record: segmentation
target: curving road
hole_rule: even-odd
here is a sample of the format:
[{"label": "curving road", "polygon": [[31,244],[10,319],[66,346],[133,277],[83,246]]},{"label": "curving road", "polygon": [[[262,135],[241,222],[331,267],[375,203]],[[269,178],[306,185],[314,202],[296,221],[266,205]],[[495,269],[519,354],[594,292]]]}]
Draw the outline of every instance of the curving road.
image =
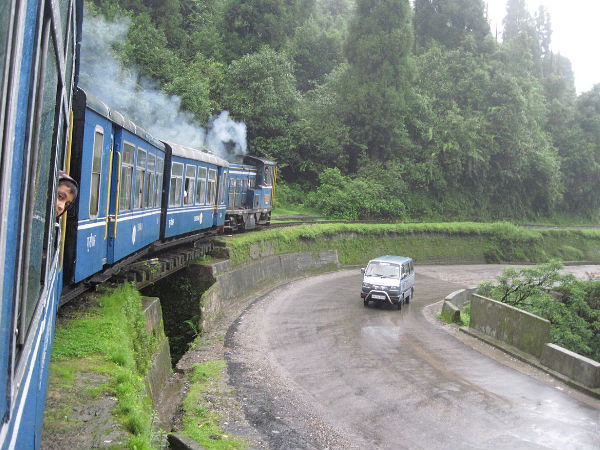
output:
[{"label": "curving road", "polygon": [[230,378],[241,396],[247,419],[263,437],[262,448],[291,450],[320,448],[485,450],[572,449],[591,450],[600,448],[600,401],[583,396],[530,369],[519,369],[519,364],[502,354],[495,358],[492,350],[476,350],[462,337],[458,338],[436,322],[431,306],[453,291],[490,277],[497,268],[488,266],[454,268],[418,267],[414,300],[400,311],[386,307],[364,307],[359,296],[361,275],[358,270],[339,272],[297,281],[280,288],[256,302],[236,323],[228,335]]}]

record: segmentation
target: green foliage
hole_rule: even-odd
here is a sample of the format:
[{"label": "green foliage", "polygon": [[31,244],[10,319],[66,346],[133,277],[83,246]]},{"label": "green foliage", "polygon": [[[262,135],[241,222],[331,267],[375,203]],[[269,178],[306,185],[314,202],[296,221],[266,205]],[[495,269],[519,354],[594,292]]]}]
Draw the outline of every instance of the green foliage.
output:
[{"label": "green foliage", "polygon": [[342,175],[338,168],[324,170],[320,176],[320,185],[315,192],[310,193],[306,199],[307,205],[314,207],[329,217],[352,220],[372,218],[403,218],[405,207],[401,200],[394,195],[387,186],[371,179],[349,178]]},{"label": "green foliage", "polygon": [[154,442],[152,403],[146,391],[145,378],[158,344],[158,338],[146,332],[145,317],[142,312],[140,294],[131,285],[124,285],[98,298],[98,307],[87,310],[85,315],[80,315],[56,326],[52,356],[52,363],[66,380],[77,375],[65,376],[67,366],[71,371],[92,369],[107,375],[110,382],[100,388],[112,393],[117,399],[116,415],[131,435],[127,447],[133,450],[143,448],[157,448],[158,443]]},{"label": "green foliage", "polygon": [[415,36],[418,48],[424,48],[430,45],[434,41],[450,49],[455,48],[464,43],[471,34],[477,40],[482,40],[489,32],[489,25],[484,16],[484,4],[482,0],[451,1],[445,0],[415,0],[414,5],[415,15],[414,20]]},{"label": "green foliage", "polygon": [[538,266],[519,269],[511,268],[506,270],[498,277],[496,282],[488,282],[480,284],[477,293],[525,310],[549,320],[551,324],[550,334],[551,342],[600,362],[600,283],[584,282],[576,279],[571,275],[563,275],[558,271],[564,266],[556,261]]},{"label": "green foliage", "polygon": [[269,145],[269,141],[280,139],[286,134],[287,124],[296,117],[299,99],[299,95],[296,89],[291,63],[286,55],[275,51],[268,47],[264,47],[261,51],[247,55],[231,63],[223,88],[223,106],[228,109],[237,117],[243,118],[248,127],[248,137],[250,145],[262,148],[260,153],[270,157],[276,156],[279,152],[277,145]]},{"label": "green foliage", "polygon": [[208,400],[207,397],[211,396],[211,385],[221,382],[222,374],[226,367],[225,360],[216,360],[194,365],[190,388],[189,392],[183,402],[184,415],[183,420],[183,432],[208,450],[223,450],[241,448],[245,447],[244,443],[239,440],[224,434],[219,427],[220,418],[214,413],[209,411],[208,406],[214,399]]},{"label": "green foliage", "polygon": [[279,0],[93,0],[91,10],[113,18],[126,14],[133,21],[126,40],[117,49],[123,63],[158,81],[165,92],[181,97],[181,106],[202,123],[225,108],[235,120],[246,122],[249,152],[277,160],[281,178],[316,192],[325,169],[338,168],[351,184],[345,193],[335,192],[337,201],[344,202],[360,188],[359,183],[392,174],[384,183],[393,196],[380,207],[335,205],[332,198],[321,207],[341,217],[380,215],[388,217],[396,211],[395,219],[481,220],[516,219],[538,220],[566,213],[589,219],[598,217],[600,178],[599,88],[577,96],[569,59],[552,53],[551,19],[543,7],[532,18],[523,0],[508,0],[502,44],[489,35],[483,0],[415,0],[413,11],[408,0],[381,2],[370,0],[309,0],[286,2]]},{"label": "green foliage", "polygon": [[[252,246],[269,246],[270,254],[276,254],[306,251],[315,251],[336,248],[341,264],[360,264],[382,254],[402,254],[409,255],[419,262],[429,261],[495,262],[546,262],[550,258],[557,258],[557,242],[584,250],[585,258],[589,261],[600,261],[600,232],[596,230],[542,230],[523,229],[506,222],[492,223],[452,222],[448,223],[404,223],[380,225],[350,224],[315,224],[235,236],[227,240],[233,265],[243,264],[249,260]],[[490,248],[494,248],[498,259],[490,261],[486,257]],[[512,242],[514,246],[505,248],[505,244]]]}]

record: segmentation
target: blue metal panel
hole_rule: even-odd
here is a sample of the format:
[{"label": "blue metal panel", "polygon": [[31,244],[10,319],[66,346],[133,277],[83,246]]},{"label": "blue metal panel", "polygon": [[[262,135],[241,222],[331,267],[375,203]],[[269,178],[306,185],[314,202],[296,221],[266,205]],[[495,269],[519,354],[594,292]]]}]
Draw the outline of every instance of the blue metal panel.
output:
[{"label": "blue metal panel", "polygon": [[[160,207],[133,209],[135,199],[133,194],[136,190],[135,181],[135,172],[138,153],[136,150],[133,162],[133,173],[131,184],[126,183],[122,179],[119,188],[120,194],[123,189],[131,189],[132,195],[128,210],[118,211],[116,225],[113,221],[109,227],[107,262],[112,264],[140,250],[159,239],[160,233]],[[156,141],[150,143],[126,129],[118,128],[115,132],[115,151],[122,152],[125,141],[137,149],[141,148],[147,152],[165,159],[164,147]],[[118,204],[117,194],[116,189],[111,189],[111,207],[114,213],[114,205]]]},{"label": "blue metal panel", "polygon": [[[81,160],[81,172],[76,246],[77,256],[74,281],[78,282],[100,271],[106,262],[107,253],[106,212],[108,197],[108,193],[112,124],[108,119],[89,109],[86,109]],[[103,140],[98,212],[96,216],[90,217],[91,175],[92,170],[94,142],[96,131],[103,131]]]}]

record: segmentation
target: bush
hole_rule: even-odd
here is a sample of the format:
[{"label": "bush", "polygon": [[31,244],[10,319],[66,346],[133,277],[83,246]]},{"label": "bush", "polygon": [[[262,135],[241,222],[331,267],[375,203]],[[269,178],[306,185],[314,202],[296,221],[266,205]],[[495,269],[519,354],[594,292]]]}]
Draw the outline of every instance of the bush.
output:
[{"label": "bush", "polygon": [[351,220],[381,218],[388,219],[402,219],[406,217],[406,208],[403,202],[397,198],[397,194],[393,192],[385,185],[376,179],[352,178],[342,175],[338,168],[325,169],[320,176],[320,185],[315,192],[308,194],[306,203],[322,212],[326,216],[339,219]]}]

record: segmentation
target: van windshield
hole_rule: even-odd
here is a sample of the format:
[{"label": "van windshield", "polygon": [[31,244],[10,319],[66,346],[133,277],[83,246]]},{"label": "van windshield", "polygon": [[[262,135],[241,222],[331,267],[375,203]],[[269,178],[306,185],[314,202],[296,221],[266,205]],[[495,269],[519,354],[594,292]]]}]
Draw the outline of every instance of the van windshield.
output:
[{"label": "van windshield", "polygon": [[375,276],[385,278],[399,278],[400,274],[400,267],[396,264],[381,262],[371,262],[368,266],[365,272],[365,276]]}]

